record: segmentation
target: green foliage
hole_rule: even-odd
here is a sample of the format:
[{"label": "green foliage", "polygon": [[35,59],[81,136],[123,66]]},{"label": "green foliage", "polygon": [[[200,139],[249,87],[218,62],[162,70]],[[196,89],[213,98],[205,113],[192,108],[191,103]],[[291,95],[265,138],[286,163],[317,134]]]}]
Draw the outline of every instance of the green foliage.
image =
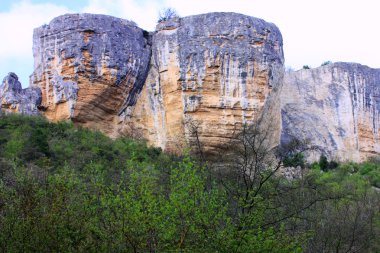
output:
[{"label": "green foliage", "polygon": [[321,66],[323,66],[328,65],[333,63],[330,61],[326,61],[321,64]]},{"label": "green foliage", "polygon": [[318,164],[320,169],[324,171],[332,170],[338,167],[339,165],[339,163],[333,160],[329,161],[325,155],[321,155]]},{"label": "green foliage", "polygon": [[178,18],[179,16],[176,10],[172,8],[167,8],[165,9],[164,9],[159,12],[158,23],[165,21],[167,21],[174,18]]},{"label": "green foliage", "polygon": [[326,156],[322,155],[321,154],[319,161],[319,166],[321,170],[326,171],[327,171],[328,167],[328,161]]},{"label": "green foliage", "polygon": [[303,153],[296,153],[296,154],[289,156],[284,159],[283,164],[286,167],[296,167],[300,166],[301,168],[305,168],[305,164],[306,164],[305,160],[304,155]]},{"label": "green foliage", "polygon": [[63,123],[53,124],[39,118],[12,115],[0,117],[0,162],[0,251],[5,252],[178,252],[246,252],[253,249],[257,252],[267,252],[271,249],[281,252],[289,252],[300,248],[299,242],[286,234],[284,230],[259,227],[263,219],[263,205],[250,214],[233,215],[225,189],[210,178],[210,173],[204,168],[197,165],[189,156],[175,157],[164,154],[158,148],[149,148],[144,144],[123,138],[112,140],[97,132],[74,127],[72,123]]},{"label": "green foliage", "polygon": [[[342,252],[379,252],[379,238],[380,228],[379,224],[380,218],[380,214],[376,210],[380,205],[380,195],[378,189],[374,189],[372,185],[372,180],[359,172],[362,167],[368,168],[367,164],[344,163],[332,170],[325,171],[315,170],[309,175],[318,187],[318,190],[326,201],[320,201],[314,205],[313,209],[303,213],[307,218],[306,227],[314,231],[314,235],[308,240],[308,249],[314,249],[310,252],[331,252],[335,251]],[[314,219],[319,222],[309,222]]]},{"label": "green foliage", "polygon": [[359,176],[367,181],[374,187],[380,188],[380,164],[378,160],[376,159],[371,159],[363,163],[357,164],[359,163],[351,163],[353,162],[345,163],[341,164],[338,168],[343,171],[350,174],[351,175]]},{"label": "green foliage", "polygon": [[303,65],[303,69],[310,69],[312,68],[308,65]]},{"label": "green foliage", "polygon": [[[41,118],[11,115],[0,117],[0,252],[7,252],[304,252],[352,251],[363,249],[378,252],[380,244],[376,239],[380,233],[380,218],[377,209],[380,202],[378,192],[372,188],[378,186],[380,164],[375,160],[361,164],[345,163],[332,170],[321,171],[321,163],[313,163],[314,169],[307,172],[300,178],[289,181],[279,176],[272,176],[270,170],[259,171],[262,175],[248,184],[229,176],[221,180],[211,171],[200,165],[187,155],[180,157],[164,154],[160,149],[148,147],[143,143],[123,138],[112,140],[98,132],[75,127],[72,123],[50,123]],[[306,167],[302,153],[288,157],[287,163]],[[351,243],[352,235],[356,240]]]}]

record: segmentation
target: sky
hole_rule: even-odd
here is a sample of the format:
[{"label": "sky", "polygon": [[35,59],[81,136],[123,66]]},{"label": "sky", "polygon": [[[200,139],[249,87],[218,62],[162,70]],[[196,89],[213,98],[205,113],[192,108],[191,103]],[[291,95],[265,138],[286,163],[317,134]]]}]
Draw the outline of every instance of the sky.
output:
[{"label": "sky", "polygon": [[32,43],[33,29],[49,22],[55,17],[67,13],[77,13],[84,12],[91,13],[106,14],[134,21],[142,28],[149,31],[154,31],[159,11],[168,7],[174,8],[180,16],[185,16],[210,12],[235,12],[257,17],[276,24],[281,31],[284,44],[285,64],[286,68],[298,69],[305,65],[316,67],[327,61],[336,61],[357,62],[375,68],[380,68],[380,34],[379,30],[380,20],[380,1],[376,0],[217,0],[67,0],[63,1],[53,0],[0,0],[0,80],[10,72],[14,72],[18,75],[23,87],[29,86],[29,76],[33,71],[33,62]]}]

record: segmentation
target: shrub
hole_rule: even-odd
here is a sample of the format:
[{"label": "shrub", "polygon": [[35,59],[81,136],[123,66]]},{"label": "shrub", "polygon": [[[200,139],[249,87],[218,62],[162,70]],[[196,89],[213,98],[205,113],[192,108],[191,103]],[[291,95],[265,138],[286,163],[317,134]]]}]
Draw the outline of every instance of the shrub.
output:
[{"label": "shrub", "polygon": [[326,171],[336,169],[339,165],[339,163],[338,162],[333,160],[329,161],[325,155],[321,155],[319,161],[319,166],[321,170]]},{"label": "shrub", "polygon": [[167,21],[174,18],[178,18],[179,16],[176,11],[175,9],[171,8],[167,8],[159,12],[158,24],[160,22]]},{"label": "shrub", "polygon": [[305,65],[304,64],[303,69],[310,69],[311,67],[309,65]]},{"label": "shrub", "polygon": [[300,166],[301,168],[305,168],[305,163],[304,154],[302,153],[297,153],[293,155],[285,158],[283,164],[284,166],[289,167],[295,167]]},{"label": "shrub", "polygon": [[326,61],[322,63],[321,66],[323,66],[328,65],[332,63],[331,61]]},{"label": "shrub", "polygon": [[[339,164],[322,155],[319,163],[312,163],[313,168],[323,167],[326,172],[305,169],[302,177],[289,180],[275,174],[282,161],[274,160],[272,153],[256,141],[260,136],[257,128],[244,128],[246,132],[238,137],[242,140],[234,145],[236,153],[230,158],[238,163],[225,165],[217,164],[226,173],[217,177],[218,172],[207,165],[201,166],[189,156],[179,157],[168,155],[156,148],[149,148],[143,143],[124,138],[113,140],[100,133],[76,127],[67,123],[52,124],[38,117],[0,117],[0,252],[279,252],[336,252],[350,252],[357,248],[362,252],[379,252],[380,221],[378,214],[380,194],[373,186],[378,186],[380,181],[379,162],[371,161],[364,164],[346,163],[330,170]],[[295,147],[277,154],[289,154],[286,163],[301,166],[305,163],[303,154]]]},{"label": "shrub", "polygon": [[326,171],[327,171],[328,167],[328,161],[326,156],[325,155],[321,155],[319,161],[319,166],[321,170]]}]

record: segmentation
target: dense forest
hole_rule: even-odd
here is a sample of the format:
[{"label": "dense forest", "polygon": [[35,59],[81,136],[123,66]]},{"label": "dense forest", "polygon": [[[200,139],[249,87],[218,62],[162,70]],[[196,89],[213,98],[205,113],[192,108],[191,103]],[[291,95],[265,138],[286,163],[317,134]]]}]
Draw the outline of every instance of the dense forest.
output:
[{"label": "dense forest", "polygon": [[[49,123],[44,118],[13,115],[2,115],[0,119],[0,252],[380,252],[380,159],[375,158],[360,164],[348,162],[338,163],[322,157],[319,162],[308,164],[303,157],[305,145],[297,140],[284,147],[269,148],[265,143],[265,137],[253,126],[246,126],[231,144],[229,155],[225,154],[216,163],[195,155],[188,148],[182,156],[167,154],[156,148],[149,147],[142,141],[120,138],[113,140],[99,132],[76,127],[71,123]],[[283,165],[296,168],[297,173],[290,178],[284,171]]]}]

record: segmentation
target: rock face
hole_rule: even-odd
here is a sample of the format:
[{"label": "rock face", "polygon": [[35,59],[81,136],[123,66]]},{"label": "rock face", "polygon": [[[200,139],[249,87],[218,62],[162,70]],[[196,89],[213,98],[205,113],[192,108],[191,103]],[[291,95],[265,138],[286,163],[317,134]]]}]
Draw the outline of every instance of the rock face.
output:
[{"label": "rock face", "polygon": [[0,98],[1,106],[0,111],[7,113],[19,113],[27,115],[35,115],[39,114],[38,107],[41,102],[41,92],[39,88],[30,88],[22,89],[22,85],[18,80],[18,76],[14,73],[10,73],[4,78],[0,88]]},{"label": "rock face", "polygon": [[380,112],[380,70],[352,63],[334,63],[314,69],[286,73],[284,82],[282,38],[277,26],[259,19],[235,13],[209,13],[188,17],[171,19],[158,24],[155,32],[149,33],[137,27],[133,22],[104,15],[84,14],[67,14],[54,19],[48,24],[34,30],[34,49],[35,69],[31,78],[32,88],[22,90],[16,74],[11,73],[5,78],[0,88],[1,110],[7,112],[20,112],[26,114],[42,113],[51,121],[70,119],[80,125],[97,129],[113,137],[121,135],[144,138],[152,145],[160,147],[167,151],[177,152],[185,146],[200,141],[203,150],[214,155],[243,125],[259,121],[269,134],[270,145],[286,142],[293,138],[308,140],[320,150],[309,157],[316,160],[322,152],[331,159],[360,161],[374,154],[380,154],[379,136]]},{"label": "rock face", "polygon": [[149,73],[140,97],[135,106],[127,106],[122,114],[120,131],[140,135],[145,138],[152,144],[174,152],[186,142],[193,142],[195,137],[203,144],[205,151],[216,152],[216,147],[228,142],[232,135],[245,123],[250,123],[265,113],[267,120],[273,116],[271,123],[274,144],[279,141],[280,125],[280,111],[279,94],[283,80],[283,63],[282,36],[277,27],[260,19],[233,13],[211,13],[175,19],[159,23],[152,39],[152,56]]},{"label": "rock face", "polygon": [[34,47],[35,69],[31,80],[34,86],[40,87],[42,92],[41,110],[48,119],[53,121],[71,119],[78,124],[98,129],[112,136],[124,134],[145,138],[149,143],[172,152],[193,140],[195,128],[199,139],[209,151],[226,142],[242,124],[252,122],[265,113],[267,119],[272,115],[276,118],[273,122],[273,143],[278,143],[280,134],[280,120],[278,116],[280,112],[279,94],[283,77],[283,64],[282,37],[277,27],[260,19],[233,13],[210,13],[202,15],[173,19],[160,23],[154,33],[150,34],[140,29],[132,22],[103,15],[83,14],[71,14],[58,17],[34,31]]},{"label": "rock face", "polygon": [[148,43],[149,35],[132,22],[104,15],[84,14],[67,14],[54,19],[48,24],[34,30],[34,41],[33,52],[35,63],[35,69],[31,79],[33,85],[41,88],[42,94],[41,108],[45,116],[50,120],[55,121],[67,119],[71,119],[81,125],[98,129],[112,136],[114,135],[115,123],[121,108],[135,103],[136,98],[144,83],[148,69],[151,50]]},{"label": "rock face", "polygon": [[380,115],[380,69],[373,69],[359,64],[347,63],[335,63],[313,69],[287,73],[281,96],[282,106],[282,142],[294,137],[305,139],[309,139],[311,143],[319,147],[321,151],[331,159],[360,161],[372,155],[380,153],[379,133]]}]

